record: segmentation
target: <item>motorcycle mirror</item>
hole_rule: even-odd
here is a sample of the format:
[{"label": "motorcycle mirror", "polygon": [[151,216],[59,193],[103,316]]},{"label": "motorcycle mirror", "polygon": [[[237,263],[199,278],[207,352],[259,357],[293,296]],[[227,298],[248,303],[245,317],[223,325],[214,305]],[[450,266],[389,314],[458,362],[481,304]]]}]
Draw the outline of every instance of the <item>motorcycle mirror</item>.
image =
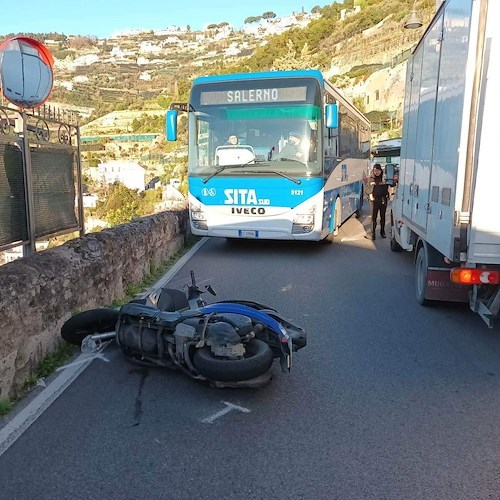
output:
[{"label": "motorcycle mirror", "polygon": [[216,296],[216,292],[213,289],[211,285],[207,285],[206,288],[207,291],[211,294],[215,296]]}]

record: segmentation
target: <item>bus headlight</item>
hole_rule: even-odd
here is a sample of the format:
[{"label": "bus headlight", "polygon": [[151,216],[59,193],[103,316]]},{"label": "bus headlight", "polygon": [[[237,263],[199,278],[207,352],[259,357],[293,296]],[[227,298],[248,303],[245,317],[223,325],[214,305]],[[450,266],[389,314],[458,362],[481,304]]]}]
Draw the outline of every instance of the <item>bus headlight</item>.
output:
[{"label": "bus headlight", "polygon": [[205,221],[207,220],[206,215],[203,211],[199,210],[192,209],[191,212],[191,217],[192,221]]},{"label": "bus headlight", "polygon": [[194,228],[202,230],[206,230],[208,229],[207,222],[207,218],[205,212],[197,208],[192,207],[191,210],[191,220]]},{"label": "bus headlight", "polygon": [[296,214],[293,220],[292,234],[302,234],[310,232],[314,229],[315,216],[314,213],[307,213],[305,214]]},{"label": "bus headlight", "polygon": [[294,218],[293,223],[295,224],[308,225],[314,225],[314,214],[297,214]]}]

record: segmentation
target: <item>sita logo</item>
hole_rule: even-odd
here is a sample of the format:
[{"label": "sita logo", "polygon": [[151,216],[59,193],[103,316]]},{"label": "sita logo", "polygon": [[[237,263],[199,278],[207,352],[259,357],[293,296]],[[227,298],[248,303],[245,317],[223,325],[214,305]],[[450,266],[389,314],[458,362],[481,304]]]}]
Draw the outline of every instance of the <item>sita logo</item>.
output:
[{"label": "sita logo", "polygon": [[214,197],[216,194],[216,189],[214,188],[203,188],[202,190],[202,194],[203,196],[207,196]]},{"label": "sita logo", "polygon": [[223,191],[227,199],[224,200],[224,204],[252,205],[257,205],[257,197],[256,193],[254,189],[227,189]]}]

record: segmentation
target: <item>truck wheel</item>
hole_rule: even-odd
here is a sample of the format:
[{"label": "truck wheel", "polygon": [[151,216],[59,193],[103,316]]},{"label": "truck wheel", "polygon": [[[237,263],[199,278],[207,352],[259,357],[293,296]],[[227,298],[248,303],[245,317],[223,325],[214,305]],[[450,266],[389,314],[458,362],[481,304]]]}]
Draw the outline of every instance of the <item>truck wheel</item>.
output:
[{"label": "truck wheel", "polygon": [[273,360],[273,352],[267,343],[258,339],[254,339],[245,344],[246,352],[244,358],[234,360],[215,357],[212,353],[210,347],[204,347],[195,351],[193,358],[193,364],[200,374],[213,381],[242,381],[257,377],[267,372],[271,367]]},{"label": "truck wheel", "polygon": [[424,306],[431,304],[429,300],[425,298],[425,294],[427,287],[427,280],[428,258],[426,250],[424,246],[421,246],[418,251],[415,266],[415,284],[416,298],[418,303]]},{"label": "truck wheel", "polygon": [[119,310],[102,308],[100,309],[94,309],[82,312],[75,315],[66,321],[61,328],[61,337],[67,342],[74,345],[80,346],[84,338],[89,335],[114,331],[119,314]]},{"label": "truck wheel", "polygon": [[396,240],[395,237],[395,230],[393,225],[391,223],[390,232],[390,247],[391,251],[396,252],[401,252],[402,248]]}]

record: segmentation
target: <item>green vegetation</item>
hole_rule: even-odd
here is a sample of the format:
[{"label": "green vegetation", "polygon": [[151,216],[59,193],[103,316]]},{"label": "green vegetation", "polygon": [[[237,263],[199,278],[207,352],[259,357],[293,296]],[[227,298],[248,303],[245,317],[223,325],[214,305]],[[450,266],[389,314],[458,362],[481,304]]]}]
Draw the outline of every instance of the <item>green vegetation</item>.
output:
[{"label": "green vegetation", "polygon": [[130,132],[135,133],[156,133],[164,128],[165,124],[165,117],[162,115],[151,116],[144,113],[140,118],[134,118],[130,125]]},{"label": "green vegetation", "polygon": [[193,237],[186,241],[184,247],[165,262],[160,265],[156,268],[152,269],[150,273],[139,282],[128,287],[125,292],[124,296],[117,298],[112,302],[111,307],[119,307],[134,298],[138,294],[142,292],[153,284],[166,273],[167,270],[194,246],[199,240],[199,238]]},{"label": "green vegetation", "polygon": [[[0,398],[0,417],[7,415],[13,408],[16,401],[20,401],[32,388],[36,386],[39,380],[47,377],[53,373],[78,352],[78,347],[64,343],[57,349],[42,359],[34,373],[25,382],[22,390],[13,401],[9,398]],[[151,273],[145,277],[139,282],[128,287],[124,296],[116,299],[112,302],[111,307],[118,307],[131,300],[134,296],[143,291],[161,278],[166,272],[171,267],[200,240],[194,237],[187,240],[183,248],[159,266],[151,270]],[[80,311],[74,311],[75,314]]]},{"label": "green vegetation", "polygon": [[55,351],[46,356],[39,364],[33,375],[27,379],[24,385],[24,390],[28,390],[35,386],[39,379],[46,378],[51,374],[67,360],[75,354],[77,350],[76,346],[64,343]]},{"label": "green vegetation", "polygon": [[4,398],[0,399],[0,417],[1,417],[9,413],[13,407],[13,402],[8,398]]},{"label": "green vegetation", "polygon": [[90,214],[98,217],[104,220],[111,226],[129,222],[134,218],[154,213],[154,205],[161,201],[162,192],[156,189],[139,192],[137,190],[131,189],[120,183],[117,182],[107,187],[107,194],[102,200],[98,202],[96,209],[89,210]]}]

